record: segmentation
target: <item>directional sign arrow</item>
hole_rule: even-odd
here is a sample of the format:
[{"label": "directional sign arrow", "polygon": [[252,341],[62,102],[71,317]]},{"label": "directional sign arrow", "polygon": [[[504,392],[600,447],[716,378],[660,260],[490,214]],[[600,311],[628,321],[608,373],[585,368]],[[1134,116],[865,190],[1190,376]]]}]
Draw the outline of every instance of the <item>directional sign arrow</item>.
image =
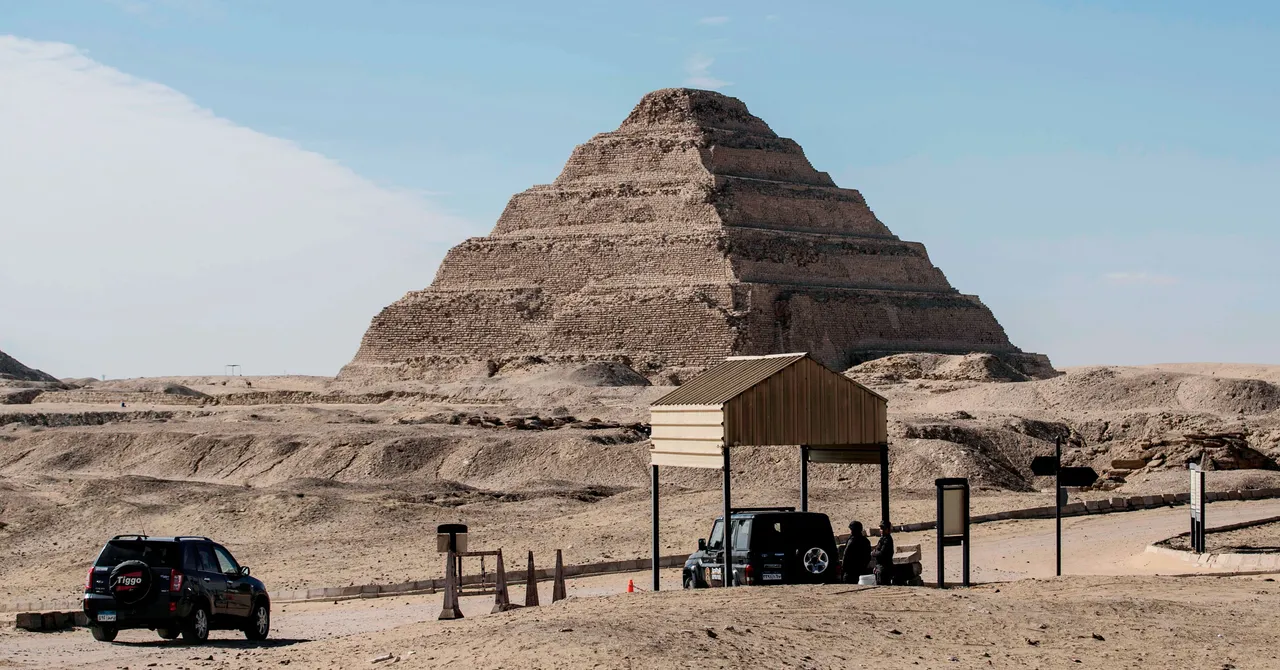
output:
[{"label": "directional sign arrow", "polygon": [[1089,467],[1062,467],[1059,472],[1059,486],[1068,487],[1078,487],[1089,486],[1096,482],[1099,477],[1096,471]]},{"label": "directional sign arrow", "polygon": [[1058,459],[1053,456],[1039,456],[1034,458],[1031,463],[1031,469],[1034,474],[1038,476],[1052,476],[1058,471]]}]

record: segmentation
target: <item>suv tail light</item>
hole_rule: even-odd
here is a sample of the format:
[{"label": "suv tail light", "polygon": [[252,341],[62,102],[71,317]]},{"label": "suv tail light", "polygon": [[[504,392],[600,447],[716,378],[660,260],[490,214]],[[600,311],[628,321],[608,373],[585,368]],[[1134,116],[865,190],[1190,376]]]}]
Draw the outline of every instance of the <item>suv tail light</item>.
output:
[{"label": "suv tail light", "polygon": [[85,590],[87,591],[93,589],[93,582],[94,568],[90,567],[87,574],[85,585]]},{"label": "suv tail light", "polygon": [[175,593],[181,591],[183,583],[183,574],[178,569],[172,569],[170,576],[170,592]]},{"label": "suv tail light", "polygon": [[744,580],[747,585],[750,585],[754,584],[753,568],[749,563],[744,568]]}]

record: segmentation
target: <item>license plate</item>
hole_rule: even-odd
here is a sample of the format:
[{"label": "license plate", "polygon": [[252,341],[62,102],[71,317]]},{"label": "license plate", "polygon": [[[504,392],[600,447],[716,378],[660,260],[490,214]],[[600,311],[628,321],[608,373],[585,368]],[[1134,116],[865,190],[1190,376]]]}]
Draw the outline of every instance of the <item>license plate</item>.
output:
[{"label": "license plate", "polygon": [[781,581],[783,577],[781,572],[763,572],[762,575],[762,581]]},{"label": "license plate", "polygon": [[722,573],[722,568],[716,567],[711,569],[711,578],[716,580],[721,579]]},{"label": "license plate", "polygon": [[112,611],[100,611],[97,616],[97,621],[102,622],[113,622],[117,621],[117,616],[116,612]]}]

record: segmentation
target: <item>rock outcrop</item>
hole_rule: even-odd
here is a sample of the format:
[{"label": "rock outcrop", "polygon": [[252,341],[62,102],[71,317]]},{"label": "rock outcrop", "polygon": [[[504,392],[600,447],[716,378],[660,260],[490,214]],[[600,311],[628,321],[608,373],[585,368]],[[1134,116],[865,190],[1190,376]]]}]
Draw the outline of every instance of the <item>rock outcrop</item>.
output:
[{"label": "rock outcrop", "polygon": [[701,89],[666,89],[647,94],[616,131],[600,134],[576,148],[557,180],[513,196],[489,237],[471,238],[450,250],[429,288],[409,293],[376,316],[341,379],[427,379],[460,374],[492,374],[511,362],[619,361],[652,379],[678,380],[726,356],[805,351],[838,370],[885,355],[902,352],[991,353],[1030,378],[1054,374],[1047,358],[1015,348],[989,309],[975,296],[960,294],[930,261],[923,244],[900,240],[876,217],[858,191],[838,187],[826,173],[813,169],[797,142],[780,137],[736,99]]},{"label": "rock outcrop", "polygon": [[28,367],[0,350],[0,381],[35,382],[58,383],[58,379],[42,371]]}]

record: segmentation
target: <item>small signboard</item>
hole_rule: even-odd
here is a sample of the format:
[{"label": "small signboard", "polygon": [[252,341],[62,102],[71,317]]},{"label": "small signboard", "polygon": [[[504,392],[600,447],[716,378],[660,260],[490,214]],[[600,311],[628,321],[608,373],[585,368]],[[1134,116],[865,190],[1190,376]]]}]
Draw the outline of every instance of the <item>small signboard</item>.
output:
[{"label": "small signboard", "polygon": [[965,498],[966,491],[962,488],[942,488],[942,495],[943,522],[942,533],[943,537],[952,537],[963,536],[965,532],[964,518],[967,505]]},{"label": "small signboard", "polygon": [[1089,486],[1098,480],[1098,473],[1089,467],[1064,467],[1059,469],[1059,477],[1058,482],[1059,486],[1068,487],[1080,487]]},{"label": "small signboard", "polygon": [[1032,459],[1031,466],[1032,473],[1038,476],[1052,476],[1058,472],[1058,458],[1055,456],[1039,456]]},{"label": "small signboard", "polygon": [[945,560],[944,547],[958,545],[962,547],[962,582],[964,586],[969,586],[969,541],[970,537],[969,526],[970,521],[969,508],[969,484],[967,478],[942,478],[935,481],[937,492],[937,517],[936,526],[938,533],[937,555],[938,587],[945,588],[944,564]]},{"label": "small signboard", "polygon": [[1205,531],[1205,472],[1192,462],[1189,466],[1190,474],[1190,493],[1191,525],[1190,542],[1192,550],[1197,553],[1202,553],[1206,550]]}]

